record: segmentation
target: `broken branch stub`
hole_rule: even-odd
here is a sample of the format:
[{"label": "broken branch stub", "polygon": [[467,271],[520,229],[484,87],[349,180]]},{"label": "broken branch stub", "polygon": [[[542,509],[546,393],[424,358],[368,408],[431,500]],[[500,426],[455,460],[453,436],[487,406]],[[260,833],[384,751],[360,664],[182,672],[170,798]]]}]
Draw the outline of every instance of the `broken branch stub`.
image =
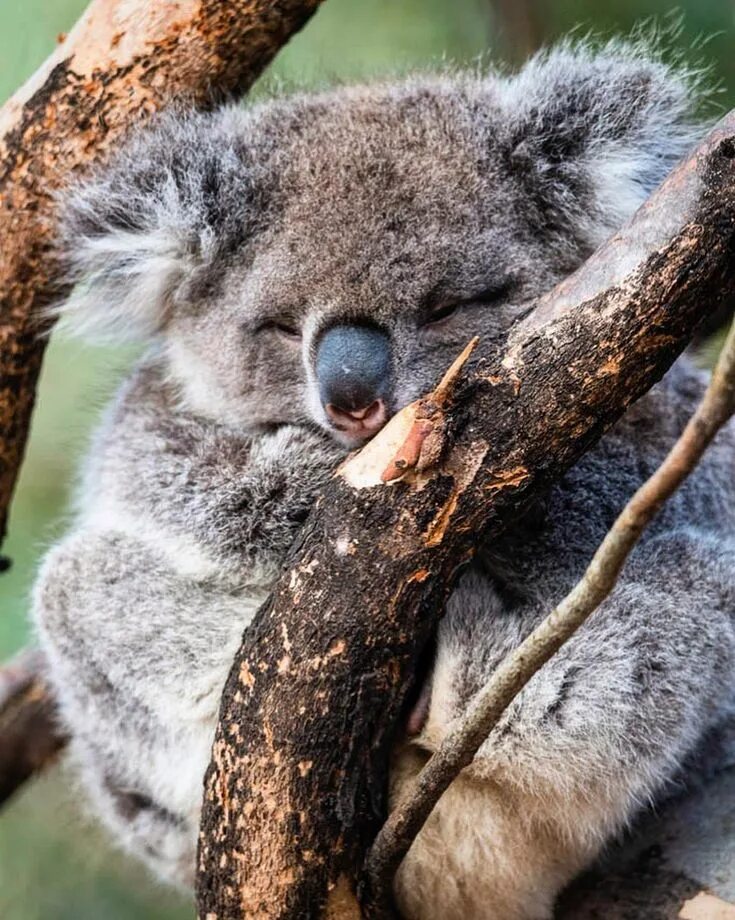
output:
[{"label": "broken branch stub", "polygon": [[472,557],[478,533],[495,534],[565,472],[631,404],[658,380],[687,343],[704,312],[735,292],[735,114],[723,119],[686,163],[679,167],[626,228],[593,255],[581,269],[535,305],[502,347],[479,347],[455,383],[441,411],[441,448],[432,455],[433,465],[396,464],[394,459],[416,458],[416,403],[399,414],[362,453],[342,466],[316,504],[274,592],[246,632],[225,688],[211,764],[207,774],[199,851],[198,906],[202,919],[323,917],[330,891],[357,886],[366,852],[384,816],[387,758],[396,724],[420,654],[435,625],[458,567]]}]

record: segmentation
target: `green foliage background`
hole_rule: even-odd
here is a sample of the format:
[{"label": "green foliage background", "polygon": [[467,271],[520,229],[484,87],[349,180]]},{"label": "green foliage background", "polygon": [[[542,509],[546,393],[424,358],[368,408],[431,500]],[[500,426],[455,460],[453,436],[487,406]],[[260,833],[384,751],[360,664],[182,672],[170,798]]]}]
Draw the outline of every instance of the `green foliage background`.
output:
[{"label": "green foliage background", "polygon": [[[710,62],[714,80],[722,85],[721,106],[733,105],[735,93],[735,6],[731,0],[686,0],[673,15],[669,3],[652,0],[566,0],[516,4],[516,10],[531,9],[530,29],[513,29],[498,11],[514,4],[472,0],[329,0],[311,22],[289,45],[253,91],[257,94],[275,87],[306,86],[435,65],[447,60],[471,64],[496,57],[518,61],[537,41],[547,41],[576,27],[581,31],[628,31],[640,20],[652,16],[665,25],[680,16],[682,30],[675,43],[689,60]],[[192,916],[191,904],[150,881],[142,870],[114,852],[74,806],[75,792],[67,773],[55,771],[20,794],[0,816],[0,917],[7,920],[119,920],[150,918],[165,920]],[[47,355],[30,447],[13,508],[6,551],[14,560],[13,570],[0,578],[0,660],[21,647],[28,640],[28,593],[42,549],[63,529],[77,465],[91,425],[133,355],[127,351],[91,348],[55,338]],[[69,29],[86,4],[81,0],[0,0],[0,102],[10,95],[52,49],[57,35]]]}]

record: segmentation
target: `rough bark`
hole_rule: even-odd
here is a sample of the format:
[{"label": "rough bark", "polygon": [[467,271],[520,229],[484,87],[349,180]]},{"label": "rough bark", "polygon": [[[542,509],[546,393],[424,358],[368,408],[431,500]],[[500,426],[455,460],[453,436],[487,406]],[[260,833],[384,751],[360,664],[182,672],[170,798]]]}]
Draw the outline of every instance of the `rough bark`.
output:
[{"label": "rough bark", "polygon": [[390,905],[393,880],[403,859],[443,793],[464,767],[471,763],[480,747],[498,723],[507,707],[533,676],[577,630],[611,593],[628,558],[643,532],[661,508],[698,464],[703,454],[718,432],[735,413],[735,329],[732,325],[705,394],[694,414],[658,469],[638,489],[622,510],[592,558],[582,578],[552,611],[501,663],[470,704],[463,719],[446,737],[421,771],[411,792],[392,812],[378,834],[370,850],[368,864],[371,892],[376,903]]},{"label": "rough bark", "polygon": [[0,670],[0,803],[4,803],[26,780],[52,760],[64,744],[65,740],[55,721],[55,708],[42,675],[42,657],[38,651],[29,651],[20,654],[16,659]]},{"label": "rough bark", "polygon": [[224,96],[246,90],[288,38],[304,24],[321,0],[105,0],[94,0],[78,24],[45,64],[0,111],[0,377],[0,542],[5,535],[8,507],[24,451],[45,342],[39,312],[54,295],[54,193],[71,175],[104,157],[130,128],[173,102],[183,100],[204,107]]},{"label": "rough bark", "polygon": [[482,342],[466,371],[438,403],[425,399],[404,410],[355,458],[344,465],[317,502],[275,591],[246,633],[225,688],[212,760],[206,779],[199,857],[198,904],[202,919],[324,917],[329,891],[354,889],[367,850],[385,815],[386,761],[395,726],[421,652],[433,628],[459,566],[472,557],[478,532],[496,533],[575,462],[639,395],[659,379],[688,341],[704,312],[735,292],[735,112],[722,121],[693,156],[674,173],[623,231],[606,244],[574,275],[537,303],[502,346]]}]

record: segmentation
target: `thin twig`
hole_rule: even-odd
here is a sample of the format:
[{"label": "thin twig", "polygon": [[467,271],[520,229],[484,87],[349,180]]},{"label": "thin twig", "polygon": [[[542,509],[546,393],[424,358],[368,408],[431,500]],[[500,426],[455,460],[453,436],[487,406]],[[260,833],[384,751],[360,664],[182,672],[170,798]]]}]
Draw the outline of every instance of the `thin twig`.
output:
[{"label": "thin twig", "polygon": [[484,687],[478,692],[461,722],[446,738],[422,770],[410,795],[396,807],[377,836],[368,857],[368,871],[375,905],[390,905],[393,878],[403,859],[440,797],[463,768],[468,765],[514,698],[535,674],[576,631],[612,591],[625,562],[647,525],[695,467],[717,432],[735,412],[735,327],[733,323],[703,399],[681,435],[659,468],[637,491],[620,514],[593,557],[582,579],[534,631],[501,664]]}]

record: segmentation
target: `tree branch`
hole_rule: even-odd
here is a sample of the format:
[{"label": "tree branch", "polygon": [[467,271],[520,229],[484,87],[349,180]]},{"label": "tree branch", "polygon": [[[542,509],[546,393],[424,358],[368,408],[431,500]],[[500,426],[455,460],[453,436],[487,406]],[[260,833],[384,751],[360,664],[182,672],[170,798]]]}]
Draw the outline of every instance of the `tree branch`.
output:
[{"label": "tree branch", "polygon": [[376,903],[389,906],[394,876],[414,840],[441,796],[461,770],[470,763],[513,699],[536,673],[578,629],[611,592],[629,555],[645,529],[663,505],[692,471],[719,430],[735,413],[735,323],[731,328],[705,395],[684,431],[656,472],[639,488],[620,514],[593,557],[581,580],[537,628],[504,660],[472,702],[460,724],[449,734],[421,771],[409,796],[391,813],[370,850],[368,864],[371,887]]},{"label": "tree branch", "polygon": [[543,25],[539,10],[534,0],[493,0],[492,5],[499,21],[502,33],[509,47],[510,56],[518,60],[524,60],[539,49],[542,43],[544,35]]},{"label": "tree branch", "polygon": [[343,465],[317,503],[271,597],[247,631],[224,690],[218,728],[206,781],[199,854],[198,905],[201,918],[303,918],[324,916],[330,891],[354,891],[366,853],[383,817],[387,757],[395,726],[422,648],[432,632],[458,567],[472,557],[478,533],[495,534],[580,457],[638,396],[659,379],[691,337],[705,303],[713,307],[735,291],[735,113],[718,125],[687,163],[678,168],[623,231],[602,247],[579,271],[538,302],[501,348],[484,342],[444,400],[424,399],[402,411],[357,457]]},{"label": "tree branch", "polygon": [[[714,306],[735,292],[732,258],[735,218],[735,118],[729,115],[622,233],[599,251],[583,269],[540,302],[502,348],[483,343],[481,353],[450,387],[402,411],[358,459],[345,464],[318,502],[275,592],[246,635],[227,684],[206,787],[199,860],[199,906],[203,918],[323,916],[329,893],[331,916],[358,912],[353,894],[364,856],[383,818],[386,760],[397,718],[423,645],[430,636],[458,566],[472,556],[477,531],[496,532],[571,465],[664,371],[690,338],[705,302]],[[53,295],[53,192],[69,173],[105,155],[133,122],[179,98],[206,105],[216,95],[244,89],[288,35],[306,19],[318,0],[181,1],[160,6],[139,0],[95,0],[83,20],[38,75],[1,111],[0,268],[0,524],[2,528],[25,441],[42,351],[36,312]]]},{"label": "tree branch", "polygon": [[27,84],[0,110],[0,396],[0,543],[5,536],[8,508],[23,455],[45,343],[38,312],[55,296],[53,238],[55,206],[54,194],[71,174],[106,156],[129,129],[177,100],[205,107],[224,96],[245,91],[293,33],[299,29],[319,5],[319,0],[173,0],[162,4],[146,0],[93,0],[75,28]]},{"label": "tree branch", "polygon": [[65,741],[55,721],[55,708],[43,678],[43,658],[40,652],[34,650],[24,652],[0,670],[0,803],[4,802],[33,774],[53,760]]}]

